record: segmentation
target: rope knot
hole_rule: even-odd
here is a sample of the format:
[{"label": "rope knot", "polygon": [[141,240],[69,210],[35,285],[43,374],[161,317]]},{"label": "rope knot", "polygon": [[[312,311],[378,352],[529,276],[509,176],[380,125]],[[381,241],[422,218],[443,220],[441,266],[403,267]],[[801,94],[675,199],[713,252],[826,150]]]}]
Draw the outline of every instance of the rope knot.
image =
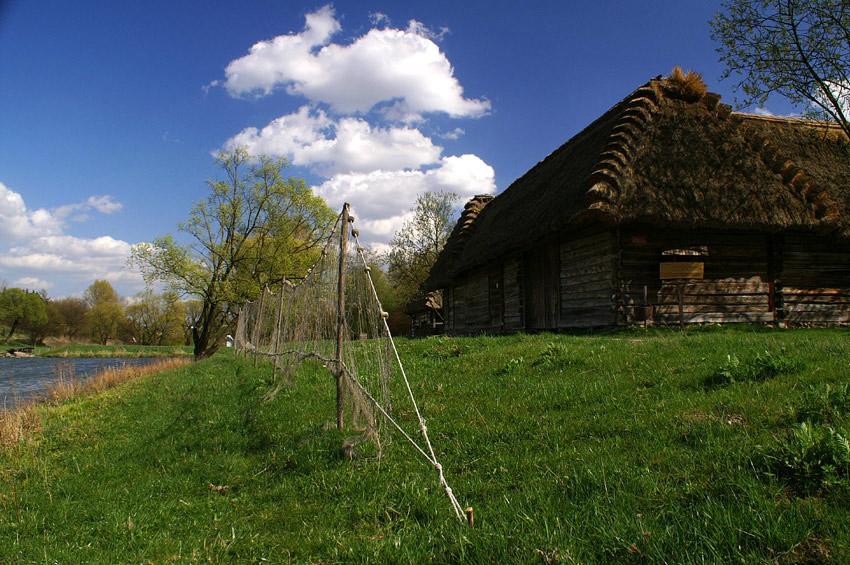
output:
[{"label": "rope knot", "polygon": [[435,463],[434,466],[435,470],[439,472],[443,471],[442,470],[442,465],[439,463]]}]

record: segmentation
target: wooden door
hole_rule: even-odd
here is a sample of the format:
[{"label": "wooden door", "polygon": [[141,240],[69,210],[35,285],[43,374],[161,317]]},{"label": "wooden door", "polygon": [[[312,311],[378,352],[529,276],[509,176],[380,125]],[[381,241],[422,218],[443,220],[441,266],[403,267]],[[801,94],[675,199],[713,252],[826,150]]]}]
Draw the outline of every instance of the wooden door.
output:
[{"label": "wooden door", "polygon": [[560,267],[560,259],[559,246],[557,242],[553,242],[541,245],[527,252],[524,261],[524,267],[526,295],[526,328],[532,330],[558,329],[560,306],[560,287],[559,283]]}]

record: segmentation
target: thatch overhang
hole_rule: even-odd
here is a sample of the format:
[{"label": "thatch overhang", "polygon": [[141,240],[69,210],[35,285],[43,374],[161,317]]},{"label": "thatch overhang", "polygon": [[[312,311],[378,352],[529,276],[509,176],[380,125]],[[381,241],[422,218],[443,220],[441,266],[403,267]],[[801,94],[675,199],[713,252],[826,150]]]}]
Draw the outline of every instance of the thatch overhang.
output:
[{"label": "thatch overhang", "polygon": [[636,90],[526,173],[485,206],[472,203],[475,213],[461,218],[426,283],[428,289],[443,288],[455,277],[495,260],[530,247],[553,234],[599,221],[611,226],[639,223],[665,228],[776,232],[791,230],[850,237],[850,145],[840,129],[830,124],[791,118],[774,118],[733,112],[714,93],[683,94],[667,79],[656,78]]}]

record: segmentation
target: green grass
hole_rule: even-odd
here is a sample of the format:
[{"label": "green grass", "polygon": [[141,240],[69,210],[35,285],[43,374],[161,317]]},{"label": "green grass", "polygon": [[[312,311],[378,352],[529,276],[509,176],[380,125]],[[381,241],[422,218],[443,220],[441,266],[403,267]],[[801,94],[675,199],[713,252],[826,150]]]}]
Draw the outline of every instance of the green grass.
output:
[{"label": "green grass", "polygon": [[75,344],[55,347],[36,346],[34,353],[39,356],[46,357],[79,358],[102,358],[125,357],[129,358],[142,357],[170,357],[193,356],[193,350],[192,346],[157,346],[135,345],[86,345]]},{"label": "green grass", "polygon": [[[844,451],[850,425],[850,337],[845,329],[785,331],[746,327],[595,334],[426,339],[400,342],[400,350],[448,480],[462,505],[474,507],[475,529],[458,524],[432,470],[397,434],[380,460],[347,460],[338,451],[344,436],[324,425],[335,417],[332,378],[325,370],[305,362],[294,389],[284,389],[271,404],[258,400],[268,388],[269,370],[222,351],[212,358],[119,387],[99,396],[41,409],[41,429],[26,442],[0,455],[0,561],[9,562],[306,562],[410,562],[745,563],[850,562],[850,455]],[[398,401],[395,414],[410,424],[411,412]]]}]

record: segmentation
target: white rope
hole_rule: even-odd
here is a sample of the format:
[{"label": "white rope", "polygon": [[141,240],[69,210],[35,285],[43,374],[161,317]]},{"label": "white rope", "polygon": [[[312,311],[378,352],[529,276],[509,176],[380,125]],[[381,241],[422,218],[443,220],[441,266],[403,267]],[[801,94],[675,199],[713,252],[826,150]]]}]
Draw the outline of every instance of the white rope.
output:
[{"label": "white rope", "polygon": [[[417,445],[420,450],[432,464],[438,472],[440,483],[451,502],[457,516],[460,520],[464,521],[464,516],[462,508],[456,499],[444,476],[442,465],[438,462],[427,432],[426,421],[421,415],[418,406],[392,335],[386,317],[382,317],[383,324],[386,331],[406,387],[420,426],[420,430],[426,443],[430,457]],[[371,277],[371,271],[367,270],[366,275],[372,289],[375,299],[382,311],[383,308],[378,297],[377,292]],[[365,267],[366,262],[362,252],[362,248],[359,243],[359,239],[355,235],[355,241],[358,252]]]}]

